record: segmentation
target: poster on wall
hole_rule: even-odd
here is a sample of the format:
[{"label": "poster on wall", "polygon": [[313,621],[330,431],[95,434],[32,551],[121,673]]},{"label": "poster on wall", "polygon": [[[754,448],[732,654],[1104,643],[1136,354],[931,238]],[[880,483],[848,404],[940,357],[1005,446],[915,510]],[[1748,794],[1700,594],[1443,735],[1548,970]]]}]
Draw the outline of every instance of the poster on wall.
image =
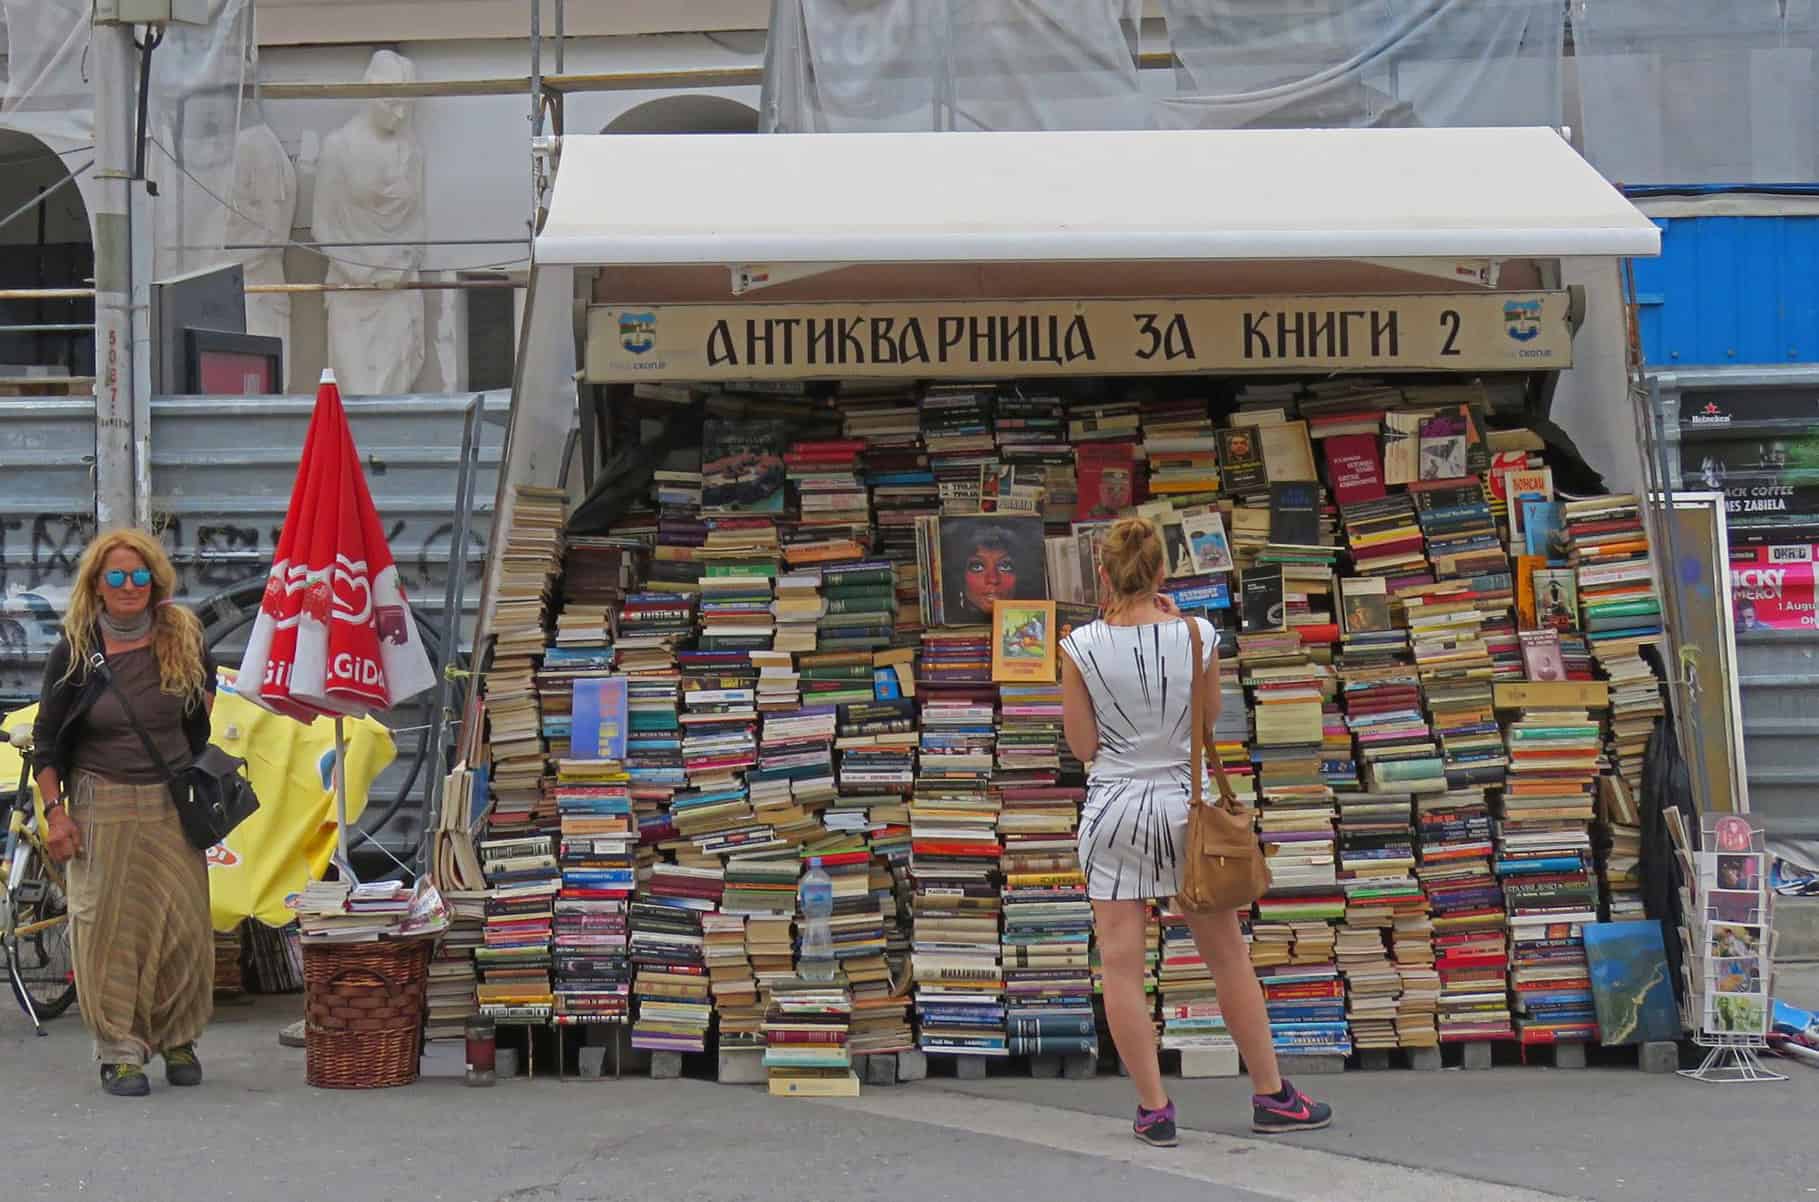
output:
[{"label": "poster on wall", "polygon": [[1751,547],[1733,547],[1730,552],[1730,571],[1734,625],[1738,632],[1774,630],[1811,630],[1819,628],[1819,605],[1816,601],[1815,544],[1776,544]]}]

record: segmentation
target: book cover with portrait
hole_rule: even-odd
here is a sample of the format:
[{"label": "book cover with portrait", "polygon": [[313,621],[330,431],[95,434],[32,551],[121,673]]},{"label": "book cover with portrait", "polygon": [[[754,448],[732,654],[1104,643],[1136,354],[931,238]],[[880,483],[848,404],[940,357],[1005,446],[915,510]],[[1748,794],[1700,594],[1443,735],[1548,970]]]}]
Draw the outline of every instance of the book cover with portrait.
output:
[{"label": "book cover with portrait", "polygon": [[941,626],[989,625],[994,602],[1048,600],[1044,548],[1044,523],[1039,515],[985,515],[941,516],[938,527],[940,570],[939,581]]}]

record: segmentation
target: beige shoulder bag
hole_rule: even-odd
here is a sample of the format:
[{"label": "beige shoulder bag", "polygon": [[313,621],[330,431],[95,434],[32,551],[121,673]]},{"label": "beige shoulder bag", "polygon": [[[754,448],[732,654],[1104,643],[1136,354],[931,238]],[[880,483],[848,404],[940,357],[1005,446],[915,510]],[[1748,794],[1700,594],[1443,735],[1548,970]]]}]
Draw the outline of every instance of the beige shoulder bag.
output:
[{"label": "beige shoulder bag", "polygon": [[1247,908],[1270,888],[1271,878],[1255,832],[1252,812],[1238,800],[1217,754],[1210,756],[1220,796],[1217,802],[1209,805],[1203,798],[1206,720],[1209,684],[1204,667],[1203,644],[1198,619],[1187,620],[1193,657],[1190,696],[1192,798],[1177,906],[1197,912],[1216,912]]}]

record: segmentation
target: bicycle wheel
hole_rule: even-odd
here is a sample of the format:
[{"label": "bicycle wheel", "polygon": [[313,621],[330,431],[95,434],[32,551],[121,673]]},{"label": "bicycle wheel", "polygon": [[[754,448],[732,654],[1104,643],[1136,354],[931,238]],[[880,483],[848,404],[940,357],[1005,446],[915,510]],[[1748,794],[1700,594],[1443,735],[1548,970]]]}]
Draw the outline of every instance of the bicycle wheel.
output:
[{"label": "bicycle wheel", "polygon": [[36,851],[28,854],[20,880],[9,883],[14,903],[14,930],[29,932],[18,937],[13,950],[18,976],[12,986],[22,1005],[27,1001],[42,1022],[62,1015],[77,998],[67,901],[61,877]]}]

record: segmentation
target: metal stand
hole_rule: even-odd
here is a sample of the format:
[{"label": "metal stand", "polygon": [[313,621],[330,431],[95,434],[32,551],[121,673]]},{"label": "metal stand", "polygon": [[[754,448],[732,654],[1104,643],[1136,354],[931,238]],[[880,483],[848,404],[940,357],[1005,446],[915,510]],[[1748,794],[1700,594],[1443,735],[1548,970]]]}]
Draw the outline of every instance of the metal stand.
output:
[{"label": "metal stand", "polygon": [[[447,740],[455,682],[448,670],[459,661],[470,534],[485,395],[477,393],[465,407],[452,547],[445,588],[444,615],[445,636],[441,645],[441,663],[437,665],[437,686],[427,734],[430,757],[425,815],[422,827],[424,841],[432,840],[440,825],[447,764]],[[466,712],[465,687],[456,713]],[[419,861],[427,863],[426,848],[420,844]],[[463,815],[463,827],[468,826],[468,815]]]},{"label": "metal stand", "polygon": [[1786,1081],[1786,1076],[1764,1068],[1757,1054],[1763,1044],[1748,1035],[1732,1038],[1714,1035],[1701,1035],[1695,1038],[1696,1043],[1709,1049],[1699,1068],[1677,1072],[1680,1076],[1709,1083],[1748,1083]]}]

